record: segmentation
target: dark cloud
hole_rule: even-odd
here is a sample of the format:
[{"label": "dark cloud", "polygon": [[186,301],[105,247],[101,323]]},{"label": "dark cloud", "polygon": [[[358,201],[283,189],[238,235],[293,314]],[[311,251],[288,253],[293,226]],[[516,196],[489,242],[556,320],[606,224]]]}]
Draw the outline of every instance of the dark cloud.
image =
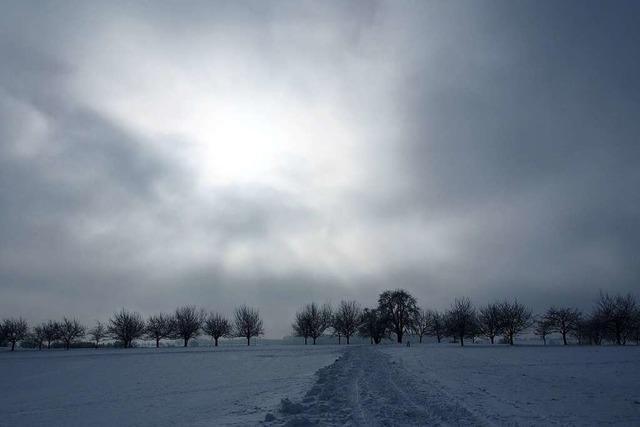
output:
[{"label": "dark cloud", "polygon": [[287,334],[291,315],[302,302],[356,298],[371,305],[382,288],[407,287],[426,305],[444,308],[454,296],[471,295],[478,303],[513,295],[539,309],[553,301],[588,307],[599,290],[634,291],[640,278],[639,130],[640,93],[636,2],[495,3],[308,3],[252,2],[130,3],[32,5],[24,2],[4,5],[0,28],[0,315],[25,315],[35,321],[73,312],[88,322],[124,305],[148,313],[188,302],[229,313],[233,304],[248,303],[262,308],[271,337]]}]

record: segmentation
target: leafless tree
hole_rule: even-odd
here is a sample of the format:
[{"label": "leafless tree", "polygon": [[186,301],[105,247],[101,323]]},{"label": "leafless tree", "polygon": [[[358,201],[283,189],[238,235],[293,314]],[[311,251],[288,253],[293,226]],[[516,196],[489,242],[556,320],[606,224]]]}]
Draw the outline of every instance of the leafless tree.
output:
[{"label": "leafless tree", "polygon": [[156,348],[159,348],[159,344],[161,339],[169,338],[175,335],[175,320],[173,316],[165,313],[162,313],[150,316],[147,320],[145,328],[145,333],[148,338],[155,340]]},{"label": "leafless tree", "polygon": [[59,339],[59,327],[58,323],[50,320],[40,326],[43,328],[44,339],[47,343],[47,348],[50,349],[52,343]]},{"label": "leafless tree", "polygon": [[203,310],[197,310],[195,306],[191,305],[188,305],[177,308],[174,315],[175,323],[175,333],[179,338],[183,339],[184,347],[187,347],[190,339],[199,335],[202,324],[206,315]]},{"label": "leafless tree", "polygon": [[46,324],[43,323],[43,324],[35,326],[33,329],[33,333],[32,335],[35,342],[38,347],[39,350],[42,350],[43,344],[46,338],[45,334],[45,330]]},{"label": "leafless tree", "polygon": [[[350,337],[354,335],[357,332],[361,322],[362,310],[357,302],[352,300],[348,301],[343,300],[338,307],[335,316],[336,319],[338,319],[336,324],[340,331],[341,335],[346,338],[346,343],[350,344]],[[329,317],[329,322],[331,321],[331,317]]]},{"label": "leafless tree", "polygon": [[145,332],[145,323],[141,315],[136,312],[130,312],[123,308],[120,312],[116,312],[109,321],[109,324],[107,328],[108,333],[115,339],[121,342],[125,348],[129,348],[134,340],[143,336]]},{"label": "leafless tree", "polygon": [[471,338],[475,335],[477,324],[476,312],[469,298],[462,298],[460,299],[456,299],[451,307],[446,313],[445,318],[446,329],[449,335],[460,340],[460,345],[464,347],[464,338]]},{"label": "leafless tree", "polygon": [[26,338],[29,332],[29,328],[27,322],[22,318],[14,319],[16,318],[11,318],[3,320],[1,327],[1,334],[5,340],[11,343],[11,351],[14,351],[16,343]]},{"label": "leafless tree", "polygon": [[416,312],[413,322],[413,333],[419,337],[419,342],[422,343],[423,337],[429,333],[431,326],[431,317],[429,312],[423,309]]},{"label": "leafless tree", "polygon": [[637,303],[635,298],[632,294],[611,296],[605,293],[600,293],[600,297],[597,303],[595,313],[601,319],[604,329],[605,337],[619,345],[625,345],[628,339],[632,336],[634,328],[635,316],[637,308]]},{"label": "leafless tree", "polygon": [[500,328],[506,340],[510,345],[514,345],[514,338],[532,325],[532,313],[527,307],[516,300],[512,303],[505,301],[498,305],[500,316]]},{"label": "leafless tree", "polygon": [[549,321],[545,316],[541,318],[536,320],[535,325],[534,333],[538,336],[543,340],[543,344],[546,345],[546,338],[550,332],[551,333],[552,329],[551,325]]},{"label": "leafless tree", "polygon": [[100,321],[96,321],[96,325],[87,332],[91,337],[95,345],[96,350],[98,348],[100,343],[107,335],[107,328]]},{"label": "leafless tree", "polygon": [[294,321],[292,326],[295,336],[302,337],[304,338],[304,344],[307,345],[309,336],[311,335],[309,320],[306,309],[302,307],[302,309],[296,312]]},{"label": "leafless tree", "polygon": [[303,324],[306,325],[308,335],[313,341],[314,346],[318,338],[323,335],[328,328],[332,325],[332,310],[330,304],[324,304],[320,306],[314,302],[305,305],[301,312],[302,314]]},{"label": "leafless tree", "polygon": [[220,314],[216,313],[210,313],[204,322],[203,326],[203,330],[206,334],[211,336],[214,340],[214,346],[218,347],[218,342],[219,338],[224,337],[228,337],[232,335],[232,329],[229,320]]},{"label": "leafless tree", "polygon": [[58,334],[60,339],[64,342],[66,351],[67,349],[68,351],[71,345],[76,339],[81,338],[85,335],[85,327],[79,323],[77,319],[69,319],[65,317],[62,322],[58,323]]},{"label": "leafless tree", "polygon": [[429,324],[428,335],[436,337],[438,343],[440,343],[442,338],[445,334],[445,321],[444,316],[441,312],[434,310],[428,310]]},{"label": "leafless tree", "polygon": [[563,340],[563,344],[567,346],[567,335],[575,332],[581,319],[581,314],[579,310],[573,308],[563,307],[558,308],[556,307],[551,307],[546,313],[544,317],[545,322],[549,327],[549,332],[557,332],[561,334]]},{"label": "leafless tree", "polygon": [[494,344],[495,337],[501,333],[500,324],[500,316],[499,305],[496,303],[490,303],[480,309],[478,315],[478,325],[480,334],[490,339],[491,344]]},{"label": "leafless tree", "polygon": [[360,322],[359,333],[360,336],[370,338],[371,344],[379,344],[383,338],[388,337],[388,329],[387,320],[381,316],[378,309],[374,309],[364,308]]},{"label": "leafless tree", "polygon": [[378,309],[381,315],[388,320],[388,324],[392,331],[396,336],[398,343],[402,343],[403,337],[405,333],[410,333],[412,326],[412,321],[417,311],[417,303],[415,298],[406,291],[402,289],[388,290],[381,293],[378,300]]},{"label": "leafless tree", "polygon": [[249,340],[253,337],[257,337],[264,334],[263,323],[258,310],[244,305],[243,305],[235,309],[234,331],[235,336],[247,338],[247,346],[251,345]]}]

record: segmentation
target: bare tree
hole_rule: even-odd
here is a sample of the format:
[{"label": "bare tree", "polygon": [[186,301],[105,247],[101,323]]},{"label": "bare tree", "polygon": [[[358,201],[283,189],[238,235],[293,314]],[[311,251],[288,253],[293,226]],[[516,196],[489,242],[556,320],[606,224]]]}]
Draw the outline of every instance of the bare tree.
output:
[{"label": "bare tree", "polygon": [[51,348],[51,344],[59,339],[59,335],[58,332],[59,328],[58,323],[50,320],[41,325],[43,329],[44,339],[47,343],[47,348],[49,349]]},{"label": "bare tree", "polygon": [[370,338],[371,344],[379,344],[383,338],[388,337],[388,333],[387,320],[381,316],[378,309],[374,309],[364,308],[360,322],[359,333],[360,336]]},{"label": "bare tree", "polygon": [[310,338],[312,338],[314,346],[316,343],[317,339],[325,333],[326,329],[332,325],[332,310],[330,304],[324,304],[320,306],[314,302],[305,305],[301,311],[302,326],[306,327],[306,332]]},{"label": "bare tree", "polygon": [[179,338],[183,339],[184,347],[187,347],[190,339],[199,335],[202,324],[206,315],[203,310],[197,310],[195,306],[191,305],[188,305],[177,308],[174,315],[175,323],[175,333]]},{"label": "bare tree", "polygon": [[532,313],[527,307],[515,300],[512,304],[507,301],[505,301],[499,304],[500,322],[500,328],[506,340],[510,345],[514,345],[514,338],[520,333],[532,325]]},{"label": "bare tree", "polygon": [[107,328],[108,333],[115,339],[121,342],[125,348],[129,348],[134,340],[143,336],[145,332],[145,323],[141,315],[136,312],[130,312],[123,308],[120,312],[116,312],[109,321],[109,324]]},{"label": "bare tree", "polygon": [[563,344],[567,346],[567,335],[576,331],[581,318],[581,314],[579,310],[573,308],[563,307],[559,308],[551,306],[544,316],[550,332],[557,332],[561,334],[563,340]]},{"label": "bare tree", "polygon": [[33,333],[32,335],[35,342],[38,347],[39,350],[42,350],[43,344],[46,338],[45,334],[45,330],[46,324],[43,323],[43,324],[35,326],[33,329]]},{"label": "bare tree", "polygon": [[211,336],[214,340],[214,346],[218,347],[218,342],[219,338],[223,337],[227,337],[232,335],[232,330],[231,325],[228,319],[221,315],[217,313],[210,313],[204,322],[203,330],[206,334]]},{"label": "bare tree", "polygon": [[417,311],[414,318],[413,323],[413,333],[419,337],[419,342],[422,343],[423,337],[429,333],[431,326],[431,317],[429,312],[423,309]]},{"label": "bare tree", "polygon": [[91,337],[95,345],[96,350],[98,348],[100,343],[107,335],[107,328],[100,321],[96,321],[96,325],[87,332]]},{"label": "bare tree", "polygon": [[[339,328],[341,335],[345,337],[348,345],[350,342],[350,337],[354,335],[357,332],[361,322],[362,310],[357,302],[352,300],[348,301],[343,300],[338,307],[335,316],[337,320],[336,325]],[[330,322],[331,317],[329,317]]]},{"label": "bare tree", "polygon": [[169,338],[175,335],[175,320],[173,316],[165,313],[162,313],[150,316],[147,320],[145,328],[145,333],[148,338],[155,340],[156,348],[159,348],[159,344],[161,339]]},{"label": "bare tree", "polygon": [[436,337],[438,343],[440,343],[442,338],[445,334],[445,320],[443,314],[435,310],[428,310],[429,324],[428,335]]},{"label": "bare tree", "polygon": [[62,322],[58,323],[58,332],[59,338],[63,341],[65,345],[65,349],[68,350],[73,342],[77,339],[83,337],[85,334],[85,327],[79,323],[77,319],[69,319],[65,317]]},{"label": "bare tree", "polygon": [[546,345],[546,338],[548,334],[552,332],[552,327],[549,321],[545,316],[541,318],[536,320],[535,325],[534,333],[538,336],[543,340],[543,344]]},{"label": "bare tree", "polygon": [[16,318],[10,318],[3,321],[1,326],[2,334],[5,340],[11,343],[11,351],[14,351],[16,343],[26,338],[29,332],[29,328],[27,322],[22,318],[14,319]]},{"label": "bare tree", "polygon": [[446,313],[445,318],[446,329],[449,335],[460,340],[460,345],[464,347],[464,338],[472,338],[475,334],[477,326],[476,312],[469,298],[463,298],[459,299],[456,299],[451,307]]},{"label": "bare tree", "polygon": [[632,294],[611,296],[601,293],[596,306],[596,315],[601,319],[604,329],[605,336],[610,340],[615,342],[618,345],[625,345],[627,340],[632,336],[634,327],[635,315],[637,308],[637,303],[635,298]]},{"label": "bare tree", "polygon": [[309,336],[311,335],[309,320],[306,309],[302,307],[302,309],[296,312],[294,321],[292,326],[295,336],[302,337],[304,338],[304,344],[307,345]]},{"label": "bare tree", "polygon": [[496,303],[491,303],[479,309],[478,322],[479,330],[480,334],[490,339],[491,344],[494,344],[495,337],[501,333],[500,322],[500,316],[499,305]]},{"label": "bare tree", "polygon": [[243,305],[235,309],[234,331],[236,336],[247,338],[247,346],[250,346],[250,339],[264,334],[263,323],[259,315],[259,310]]},{"label": "bare tree", "polygon": [[402,289],[387,290],[380,294],[378,301],[378,309],[383,317],[388,318],[388,324],[391,330],[396,336],[398,343],[402,343],[404,334],[410,332],[412,327],[412,321],[417,311],[417,303],[415,298],[406,291]]}]

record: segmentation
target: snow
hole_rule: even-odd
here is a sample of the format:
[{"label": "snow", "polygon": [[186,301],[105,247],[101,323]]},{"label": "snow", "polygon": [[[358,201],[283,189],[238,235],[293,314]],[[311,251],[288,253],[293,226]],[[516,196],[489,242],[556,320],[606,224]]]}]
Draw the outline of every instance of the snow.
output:
[{"label": "snow", "polygon": [[141,426],[174,426],[255,425],[285,397],[299,396],[314,383],[316,370],[334,362],[339,355],[337,346],[294,346],[273,345],[261,347],[177,348],[114,350],[73,350],[0,352],[0,376],[4,383],[0,395],[0,426],[49,426],[89,425],[96,426],[132,425]]},{"label": "snow", "polygon": [[4,381],[0,402],[0,425],[126,425],[149,426],[188,425],[203,426],[236,425],[292,426],[309,424],[370,426],[385,425],[640,425],[640,346],[620,347],[467,345],[463,348],[448,344],[414,344],[410,347],[395,345],[306,346],[272,345],[249,347],[167,349],[36,351],[0,352],[0,373]]}]

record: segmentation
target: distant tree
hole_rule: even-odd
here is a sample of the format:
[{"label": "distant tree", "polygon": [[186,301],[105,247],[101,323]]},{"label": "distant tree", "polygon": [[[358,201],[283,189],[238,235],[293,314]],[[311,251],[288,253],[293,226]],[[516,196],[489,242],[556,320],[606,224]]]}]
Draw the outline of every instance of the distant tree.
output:
[{"label": "distant tree", "polygon": [[96,349],[98,348],[100,343],[107,335],[107,328],[100,321],[96,321],[95,326],[88,331],[89,336],[91,337],[94,343]]},{"label": "distant tree", "polygon": [[190,339],[199,335],[201,327],[205,317],[205,313],[201,310],[197,310],[195,306],[191,305],[188,305],[177,308],[174,315],[175,323],[175,333],[179,338],[183,339],[184,347],[187,347]]},{"label": "distant tree", "polygon": [[44,339],[47,343],[47,349],[51,349],[51,344],[59,339],[59,327],[58,323],[50,320],[40,326],[43,328]]},{"label": "distant tree", "polygon": [[604,329],[603,322],[596,310],[586,318],[579,320],[576,329],[573,333],[577,340],[579,345],[601,345],[604,334]]},{"label": "distant tree", "polygon": [[176,335],[175,326],[176,322],[173,316],[165,313],[159,313],[159,314],[150,316],[146,322],[145,333],[148,338],[154,340],[157,348],[159,348],[160,340],[172,337]]},{"label": "distant tree", "polygon": [[67,349],[68,351],[71,345],[76,339],[84,337],[85,333],[85,327],[79,323],[77,319],[69,319],[65,317],[62,322],[58,323],[58,332],[60,339],[64,342],[66,351]]},{"label": "distant tree", "polygon": [[615,342],[618,345],[625,345],[627,341],[633,334],[637,303],[635,298],[632,294],[611,296],[601,293],[596,306],[596,315],[601,321],[604,329],[604,333],[608,340]]},{"label": "distant tree", "polygon": [[557,332],[561,334],[563,340],[563,344],[567,346],[567,335],[575,332],[581,319],[581,314],[579,310],[573,308],[563,307],[558,308],[556,307],[550,307],[547,311],[544,317],[550,332]]},{"label": "distant tree", "polygon": [[387,319],[391,332],[395,334],[398,343],[402,343],[403,337],[405,333],[410,333],[412,326],[412,322],[418,309],[416,299],[406,291],[402,289],[388,290],[381,293],[378,300],[378,309],[381,315]]},{"label": "distant tree", "polygon": [[512,303],[505,301],[498,305],[500,316],[500,328],[506,340],[510,345],[514,345],[514,338],[532,325],[532,313],[527,307],[516,300]]},{"label": "distant tree", "polygon": [[145,323],[141,315],[136,312],[130,312],[123,308],[120,312],[116,312],[109,321],[109,324],[107,328],[108,333],[115,339],[121,342],[125,348],[129,348],[134,340],[143,336],[145,332]]},{"label": "distant tree", "polygon": [[[346,338],[346,343],[350,344],[350,337],[357,333],[361,321],[362,311],[359,304],[355,301],[347,301],[343,300],[338,307],[335,316],[337,320],[335,324],[339,328],[340,334]],[[330,322],[331,317],[329,317]]]},{"label": "distant tree", "polygon": [[501,333],[500,322],[500,314],[499,305],[496,303],[491,303],[479,309],[478,318],[479,333],[484,336],[490,339],[491,344],[494,344],[495,337]]},{"label": "distant tree", "polygon": [[464,338],[473,338],[475,335],[477,324],[476,312],[469,298],[463,298],[459,299],[456,299],[451,307],[447,312],[445,316],[445,324],[448,335],[460,340],[460,345],[464,347]]},{"label": "distant tree", "polygon": [[419,337],[419,342],[422,343],[424,336],[428,334],[431,328],[431,317],[429,312],[423,309],[416,310],[415,316],[412,323],[413,327],[413,333]]},{"label": "distant tree", "polygon": [[316,340],[325,333],[325,332],[332,324],[333,315],[331,307],[328,303],[321,306],[313,302],[304,306],[302,311],[306,320],[306,324],[308,328],[308,333],[314,345],[316,344]]},{"label": "distant tree", "polygon": [[38,348],[40,350],[42,350],[43,344],[45,340],[45,333],[44,328],[46,325],[44,324],[40,324],[42,325],[38,325],[33,328],[32,338],[35,344]]},{"label": "distant tree", "polygon": [[210,313],[204,322],[203,326],[203,330],[206,334],[211,336],[214,340],[214,346],[218,347],[218,342],[219,338],[223,337],[227,337],[232,335],[232,330],[231,325],[228,319],[221,315],[217,313]]},{"label": "distant tree", "polygon": [[236,336],[247,338],[247,346],[251,345],[249,340],[253,337],[257,337],[264,334],[263,323],[258,311],[259,310],[243,305],[235,309],[234,332]]},{"label": "distant tree", "polygon": [[371,344],[379,344],[383,338],[388,336],[387,318],[382,317],[378,309],[373,309],[365,308],[362,313],[359,330],[359,336],[370,338]]},{"label": "distant tree", "polygon": [[18,319],[12,318],[4,319],[1,326],[2,334],[5,340],[11,343],[11,351],[14,351],[16,343],[26,338],[29,332],[29,328],[27,323],[25,319],[19,318]]},{"label": "distant tree", "polygon": [[307,313],[306,307],[305,307],[297,311],[295,315],[294,322],[292,323],[292,327],[295,336],[304,338],[304,344],[307,345],[311,332],[309,317]]},{"label": "distant tree", "polygon": [[331,323],[331,327],[333,331],[332,335],[338,337],[338,344],[341,344],[342,332],[343,328],[341,323],[342,321],[341,317],[339,316],[335,313],[333,313]]},{"label": "distant tree", "polygon": [[442,338],[446,332],[444,315],[440,312],[435,310],[428,310],[427,312],[429,319],[429,324],[428,335],[436,337],[438,343],[440,343]]},{"label": "distant tree", "polygon": [[534,326],[535,328],[533,332],[543,340],[543,344],[546,345],[546,338],[552,330],[551,325],[546,317],[541,318],[536,320]]}]

